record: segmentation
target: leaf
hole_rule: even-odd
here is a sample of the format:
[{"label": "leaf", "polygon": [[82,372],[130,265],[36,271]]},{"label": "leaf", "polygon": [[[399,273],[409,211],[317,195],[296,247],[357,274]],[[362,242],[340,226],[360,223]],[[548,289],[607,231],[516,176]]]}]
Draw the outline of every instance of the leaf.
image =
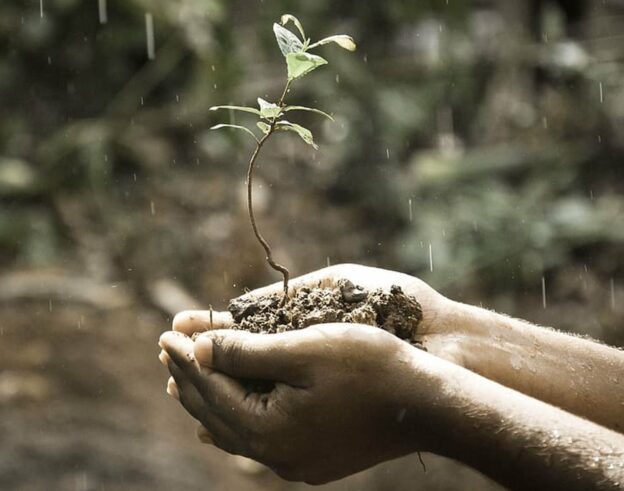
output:
[{"label": "leaf", "polygon": [[285,121],[280,121],[275,126],[276,130],[287,131],[291,131],[296,133],[308,144],[312,146],[316,149],[319,147],[315,144],[311,131],[299,125]]},{"label": "leaf", "polygon": [[303,51],[303,43],[295,34],[276,23],[273,26],[273,28],[279,47],[283,55],[286,57],[291,53],[297,53]]},{"label": "leaf", "polygon": [[288,75],[289,80],[294,80],[302,77],[308,74],[317,68],[328,63],[324,58],[308,53],[303,52],[299,53],[291,53],[287,55]]},{"label": "leaf", "polygon": [[276,104],[266,101],[261,98],[258,98],[258,102],[260,109],[260,113],[263,118],[268,119],[275,119],[279,117],[282,113],[282,109]]},{"label": "leaf", "polygon": [[257,137],[256,136],[252,131],[245,127],[237,125],[225,124],[219,124],[210,128],[212,130],[216,130],[224,128],[231,128],[240,130],[244,131],[252,136],[256,142],[259,142]]},{"label": "leaf", "polygon": [[332,116],[325,112],[317,109],[305,107],[303,106],[288,106],[283,109],[284,112],[295,111],[304,111],[313,112],[322,115],[326,117],[332,121],[334,121],[334,118]]},{"label": "leaf", "polygon": [[341,47],[349,51],[355,51],[357,47],[356,43],[351,36],[345,35],[335,35],[326,38],[311,45],[308,49],[310,49],[321,46],[331,43],[336,43]]},{"label": "leaf", "polygon": [[302,25],[298,19],[294,16],[290,14],[285,14],[281,16],[281,22],[282,26],[284,26],[290,21],[292,21],[295,25],[301,34],[303,40],[307,39],[306,38],[304,30]]},{"label": "leaf", "polygon": [[268,134],[270,130],[270,125],[261,121],[257,123],[258,128],[265,134]]},{"label": "leaf", "polygon": [[261,112],[258,109],[250,107],[234,106],[228,105],[224,105],[222,106],[214,106],[209,109],[210,111],[214,111],[222,109],[233,110],[251,113],[261,116]]}]

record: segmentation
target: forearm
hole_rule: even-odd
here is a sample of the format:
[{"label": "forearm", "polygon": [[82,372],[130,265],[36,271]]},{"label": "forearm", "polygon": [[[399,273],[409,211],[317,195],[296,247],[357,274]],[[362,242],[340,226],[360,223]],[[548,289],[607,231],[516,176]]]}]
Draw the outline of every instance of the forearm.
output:
[{"label": "forearm", "polygon": [[620,432],[624,431],[624,352],[598,343],[545,328],[472,306],[451,302],[445,318],[446,328],[443,335],[439,336],[432,332],[428,336],[426,345],[430,352],[446,358],[487,378]]},{"label": "forearm", "polygon": [[[432,387],[435,393],[434,404],[425,424],[437,430],[437,438],[429,444],[433,452],[464,462],[495,480],[513,489],[562,489],[571,490],[602,489],[621,489],[624,484],[624,436],[507,388],[445,361],[429,357],[426,363],[437,381]],[[423,358],[418,355],[418,365],[422,371]],[[420,417],[411,424],[423,425]],[[421,401],[414,401],[415,405],[422,405]]]}]

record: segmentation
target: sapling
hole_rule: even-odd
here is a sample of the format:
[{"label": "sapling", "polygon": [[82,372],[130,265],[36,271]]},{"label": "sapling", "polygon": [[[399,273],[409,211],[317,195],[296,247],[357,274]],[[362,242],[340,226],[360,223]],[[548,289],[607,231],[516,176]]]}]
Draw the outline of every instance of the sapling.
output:
[{"label": "sapling", "polygon": [[[210,111],[224,109],[255,114],[259,119],[256,125],[263,135],[259,138],[255,132],[245,126],[230,124],[218,124],[210,129],[232,128],[243,131],[252,137],[257,144],[248,163],[247,178],[247,195],[248,213],[254,234],[266,253],[266,260],[271,267],[282,274],[284,293],[281,305],[284,305],[288,297],[289,270],[274,260],[271,247],[259,231],[256,221],[253,206],[253,174],[260,151],[271,136],[278,131],[289,131],[298,134],[304,142],[318,150],[311,131],[302,126],[283,119],[290,111],[307,111],[319,114],[333,121],[332,115],[315,108],[287,105],[285,100],[294,81],[302,78],[321,66],[328,64],[327,60],[309,52],[315,48],[332,43],[350,51],[355,51],[356,45],[353,39],[346,35],[334,35],[313,43],[306,36],[302,24],[294,15],[286,14],[281,17],[281,25],[276,23],[273,26],[278,45],[285,59],[287,67],[287,78],[282,94],[277,102],[270,102],[258,97],[258,108],[227,105],[211,107]],[[285,27],[289,22],[293,23],[301,36],[300,37]]]}]

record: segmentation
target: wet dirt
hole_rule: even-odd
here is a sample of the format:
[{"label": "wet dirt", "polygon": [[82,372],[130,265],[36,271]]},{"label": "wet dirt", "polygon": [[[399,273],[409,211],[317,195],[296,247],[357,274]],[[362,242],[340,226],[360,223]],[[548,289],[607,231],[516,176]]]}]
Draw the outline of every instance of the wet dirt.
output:
[{"label": "wet dirt", "polygon": [[340,280],[334,288],[316,288],[302,287],[295,292],[282,307],[282,294],[259,298],[244,297],[230,301],[228,308],[235,322],[234,328],[257,333],[276,333],[307,328],[312,325],[327,323],[356,323],[379,327],[414,345],[418,345],[416,338],[419,324],[422,319],[422,308],[415,298],[404,293],[399,286],[392,286],[390,291],[377,290],[369,291],[346,280]]}]

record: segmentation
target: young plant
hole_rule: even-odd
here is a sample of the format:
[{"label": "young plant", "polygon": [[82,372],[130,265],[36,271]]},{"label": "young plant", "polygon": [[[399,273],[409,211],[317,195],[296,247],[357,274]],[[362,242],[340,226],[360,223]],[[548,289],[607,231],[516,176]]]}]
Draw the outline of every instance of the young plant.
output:
[{"label": "young plant", "polygon": [[[328,64],[326,59],[308,52],[314,48],[333,43],[349,51],[355,51],[356,45],[352,38],[346,35],[334,35],[313,43],[306,36],[302,25],[297,18],[289,14],[281,16],[281,24],[274,24],[273,29],[280,49],[285,58],[287,69],[287,81],[278,102],[269,102],[258,97],[258,108],[226,105],[211,107],[210,111],[223,109],[251,113],[258,117],[257,127],[263,134],[259,138],[252,130],[244,126],[229,124],[218,124],[210,129],[232,128],[243,131],[250,135],[256,143],[256,147],[249,161],[247,175],[247,197],[249,218],[256,238],[265,251],[268,264],[283,275],[284,295],[281,305],[284,305],[288,297],[288,285],[290,274],[288,269],[274,260],[271,247],[259,231],[254,214],[252,189],[254,168],[262,147],[276,131],[289,131],[298,134],[304,142],[318,149],[310,130],[285,119],[286,113],[293,111],[307,111],[316,113],[334,121],[330,115],[318,109],[300,106],[287,105],[285,100],[294,81],[302,78],[321,66]],[[290,22],[295,25],[302,38],[284,27]]]}]

